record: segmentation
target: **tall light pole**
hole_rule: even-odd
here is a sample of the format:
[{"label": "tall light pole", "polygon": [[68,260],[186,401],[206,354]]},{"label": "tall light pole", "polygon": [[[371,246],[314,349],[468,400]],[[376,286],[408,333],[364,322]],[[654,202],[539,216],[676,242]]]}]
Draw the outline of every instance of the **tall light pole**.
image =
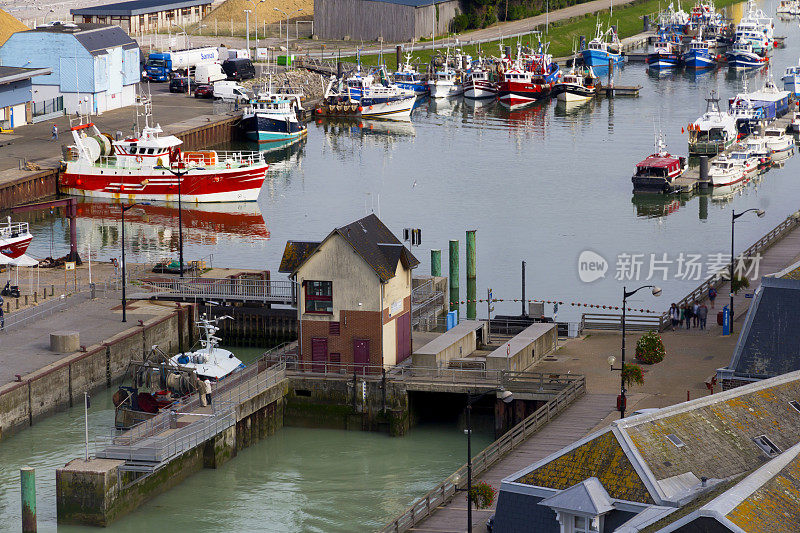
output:
[{"label": "tall light pole", "polygon": [[[494,389],[478,394],[468,393],[467,397],[466,414],[466,422],[467,428],[465,432],[467,436],[467,489],[456,489],[456,491],[463,491],[467,493],[467,498],[468,504],[467,511],[467,533],[472,533],[472,503],[470,494],[472,486],[472,464],[471,441],[471,435],[472,431],[471,418],[472,405],[485,396],[492,393],[501,393],[497,396],[505,403],[510,403],[513,399],[513,393],[507,390],[499,389]],[[457,476],[454,480],[454,484],[458,483],[460,480]]]},{"label": "tall light pole", "polygon": [[121,234],[121,244],[122,252],[121,256],[122,260],[122,323],[126,322],[126,270],[125,247],[125,222],[124,218],[125,212],[137,205],[136,202],[127,206],[121,204],[121,223],[122,227]]},{"label": "tall light pole", "polygon": [[626,348],[625,338],[626,336],[626,316],[627,298],[633,295],[640,290],[651,287],[653,296],[659,297],[663,289],[654,285],[644,285],[632,291],[627,291],[626,287],[623,287],[623,303],[622,324],[621,367],[616,370],[613,366],[616,361],[615,357],[611,356],[607,359],[612,371],[619,370],[621,375],[620,395],[619,402],[620,418],[624,418],[626,405],[626,394],[624,368],[625,364]]},{"label": "tall light pole", "polygon": [[154,168],[170,171],[169,172],[178,178],[178,202],[179,216],[178,220],[179,228],[179,277],[184,278],[183,242],[182,229],[182,205],[181,186],[184,174],[185,175],[196,168],[193,167],[187,168],[181,163],[178,170],[173,169],[165,166],[158,166]]},{"label": "tall light pole", "polygon": [[250,53],[249,40],[249,14],[253,11],[245,9],[244,11],[246,15],[246,45],[248,53],[249,54]]},{"label": "tall light pole", "polygon": [[255,20],[255,48],[258,48],[258,26],[257,9],[258,5],[266,1],[267,0],[258,0],[260,1],[252,0],[247,0],[253,7],[253,12]]},{"label": "tall light pole", "polygon": [[[187,85],[187,96],[191,96],[191,76],[190,67],[187,63],[186,69]],[[189,48],[188,34],[183,27],[173,22],[172,25],[177,27],[181,29],[185,37],[185,49]]]},{"label": "tall light pole", "polygon": [[733,288],[734,278],[734,265],[735,261],[734,250],[734,229],[736,219],[749,212],[755,212],[758,217],[761,218],[765,215],[765,211],[757,208],[751,208],[737,214],[732,208],[731,229],[731,259],[729,272],[730,278],[730,295],[729,318],[729,332],[733,334],[734,302],[734,292]]},{"label": "tall light pole", "polygon": [[289,21],[290,15],[301,12],[304,9],[300,8],[289,13],[286,12],[274,6],[274,11],[278,11],[286,16],[286,66],[288,69],[289,63]]}]

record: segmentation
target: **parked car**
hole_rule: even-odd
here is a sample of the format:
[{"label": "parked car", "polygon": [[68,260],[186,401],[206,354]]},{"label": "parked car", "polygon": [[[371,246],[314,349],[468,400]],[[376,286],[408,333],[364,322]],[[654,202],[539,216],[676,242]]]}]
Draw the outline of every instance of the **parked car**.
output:
[{"label": "parked car", "polygon": [[189,88],[189,83],[188,78],[184,77],[176,77],[170,82],[169,86],[169,90],[171,93],[176,92],[180,93],[184,93],[188,92]]},{"label": "parked car", "polygon": [[254,78],[256,75],[255,68],[250,59],[244,58],[237,58],[235,59],[228,59],[222,63],[222,67],[229,80],[238,81]]},{"label": "parked car", "polygon": [[212,85],[206,84],[202,84],[195,87],[194,94],[194,98],[212,98],[214,95],[214,90]]}]

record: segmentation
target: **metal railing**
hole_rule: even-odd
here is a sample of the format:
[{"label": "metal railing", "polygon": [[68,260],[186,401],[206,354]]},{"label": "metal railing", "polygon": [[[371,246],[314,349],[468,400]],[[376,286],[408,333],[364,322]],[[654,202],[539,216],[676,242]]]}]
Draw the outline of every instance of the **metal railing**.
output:
[{"label": "metal railing", "polygon": [[32,116],[35,117],[63,111],[64,110],[63,95],[55,98],[40,102],[32,102]]},{"label": "metal railing", "polygon": [[445,297],[442,291],[436,290],[434,281],[431,279],[412,290],[411,299],[412,314],[411,319],[412,323],[412,327],[425,329],[429,331],[437,326],[436,318],[439,310],[443,310],[445,303]]},{"label": "metal railing", "polygon": [[154,298],[162,297],[166,298],[203,299],[210,298],[224,300],[253,301],[296,305],[296,282],[289,280],[266,280],[235,278],[215,278],[193,277],[189,278],[151,279],[144,278],[137,280],[140,288],[145,293],[132,295],[131,298]]},{"label": "metal railing", "polygon": [[[794,229],[800,222],[800,211],[792,214],[770,231],[741,253],[739,257],[748,258],[762,253]],[[707,299],[709,288],[713,287],[716,289],[723,284],[730,268],[730,262],[724,272],[712,276],[707,279],[683,298],[676,303],[679,308],[697,301],[698,302]],[[669,322],[668,310],[662,314],[661,320],[664,325]]]},{"label": "metal railing", "polygon": [[[576,376],[569,386],[524,420],[472,458],[472,475],[474,480],[510,452],[522,444],[574,401],[586,392],[586,385],[584,376]],[[441,506],[451,501],[456,494],[456,489],[465,487],[467,476],[467,465],[465,464],[425,495],[417,500],[408,508],[379,529],[379,533],[401,533],[409,530],[431,515]],[[453,481],[459,479],[458,484]]]},{"label": "metal railing", "polygon": [[[608,330],[621,331],[622,327],[622,313],[583,313],[581,319],[580,330]],[[652,330],[659,331],[663,331],[668,323],[665,320],[664,315],[640,315],[626,314],[625,321],[626,330],[633,331],[647,331]]]}]

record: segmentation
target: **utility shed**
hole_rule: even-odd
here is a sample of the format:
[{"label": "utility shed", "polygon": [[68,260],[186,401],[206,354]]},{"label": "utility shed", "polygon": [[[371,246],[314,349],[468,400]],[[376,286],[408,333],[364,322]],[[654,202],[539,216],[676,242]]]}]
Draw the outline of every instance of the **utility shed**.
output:
[{"label": "utility shed", "polygon": [[394,42],[416,40],[423,37],[430,38],[434,32],[438,35],[449,33],[452,19],[459,13],[459,5],[457,0],[314,0],[314,15],[315,33],[321,38],[326,39],[377,40],[381,38],[385,41]]},{"label": "utility shed", "polygon": [[50,73],[49,69],[37,69],[0,66],[0,128],[13,128],[32,122],[32,83],[31,79],[35,76],[42,76]]},{"label": "utility shed", "polygon": [[534,323],[486,356],[486,370],[525,371],[538,362],[546,355],[552,352],[555,348],[557,336],[557,326],[553,323]]},{"label": "utility shed", "polygon": [[717,379],[724,389],[728,389],[759,380],[780,375],[800,369],[800,285],[800,279],[764,277],[749,308],[729,366],[717,370]]},{"label": "utility shed", "polygon": [[33,103],[57,111],[59,107],[69,113],[98,113],[134,104],[136,94],[136,85],[140,80],[140,51],[136,42],[117,26],[92,24],[55,23],[32,30],[14,33],[0,49],[0,64],[7,66],[50,69],[51,73],[33,78]]}]

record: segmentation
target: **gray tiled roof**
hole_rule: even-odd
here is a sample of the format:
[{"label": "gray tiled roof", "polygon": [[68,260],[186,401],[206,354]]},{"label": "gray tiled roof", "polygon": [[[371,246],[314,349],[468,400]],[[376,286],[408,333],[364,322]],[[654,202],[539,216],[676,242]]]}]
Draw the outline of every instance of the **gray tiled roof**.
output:
[{"label": "gray tiled roof", "polygon": [[609,512],[615,508],[608,493],[596,477],[591,477],[550,497],[543,499],[539,504],[555,509],[570,511],[580,514],[595,516]]},{"label": "gray tiled roof", "polygon": [[762,378],[775,376],[800,369],[800,290],[800,280],[764,277],[748,312],[729,367],[737,376]]},{"label": "gray tiled roof", "polygon": [[138,48],[138,43],[119,27],[115,25],[110,25],[87,23],[69,23],[39,27],[24,33],[36,32],[41,33],[64,33],[73,35],[80,44],[92,55],[103,55],[109,48],[121,47],[125,49],[131,49]]},{"label": "gray tiled roof", "polygon": [[160,12],[161,11],[185,8],[201,5],[211,4],[212,0],[132,0],[127,1],[70,10],[70,14],[79,15],[120,16],[128,16]]}]

